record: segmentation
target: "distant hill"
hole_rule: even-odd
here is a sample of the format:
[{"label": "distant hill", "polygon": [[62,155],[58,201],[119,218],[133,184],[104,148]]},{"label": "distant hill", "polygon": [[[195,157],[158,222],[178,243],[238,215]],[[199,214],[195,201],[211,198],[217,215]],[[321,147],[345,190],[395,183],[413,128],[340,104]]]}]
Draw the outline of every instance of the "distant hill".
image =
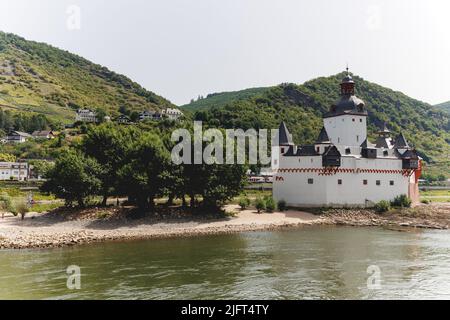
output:
[{"label": "distant hill", "polygon": [[169,101],[156,94],[145,89],[125,76],[118,74],[78,56],[45,44],[26,40],[16,35],[0,32],[0,107],[4,110],[23,111],[38,114],[43,114],[55,120],[68,121],[74,118],[74,110],[80,107],[101,108],[112,114],[117,114],[120,106],[124,106],[131,110],[158,109],[168,106],[173,106]]},{"label": "distant hill", "polygon": [[437,108],[443,110],[449,113],[450,113],[450,101],[442,103],[434,106]]},{"label": "distant hill", "polygon": [[[242,92],[227,93],[221,97],[220,106],[216,104],[217,97],[213,96],[203,99],[201,109],[194,114],[195,119],[206,121],[209,125],[230,128],[278,128],[280,121],[285,121],[294,137],[295,142],[299,144],[310,143],[315,140],[322,126],[322,116],[339,96],[340,90],[338,86],[345,74],[341,73],[333,76],[314,79],[301,85],[291,84],[286,84],[264,89],[246,98],[238,99],[231,98],[240,96]],[[356,94],[365,101],[369,114],[369,128],[370,138],[375,139],[375,133],[383,122],[387,122],[390,129],[394,134],[404,132],[406,137],[418,150],[427,161],[443,164],[449,172],[450,138],[450,115],[428,104],[409,97],[404,94],[367,81],[357,76],[353,76],[356,83]],[[231,97],[229,101],[225,101],[227,97]]]},{"label": "distant hill", "polygon": [[207,109],[211,108],[212,106],[221,107],[228,103],[235,101],[251,98],[264,92],[270,89],[266,87],[259,88],[251,88],[238,91],[230,92],[224,92],[208,94],[205,98],[200,98],[188,104],[182,106],[179,108],[190,111],[195,111]]}]

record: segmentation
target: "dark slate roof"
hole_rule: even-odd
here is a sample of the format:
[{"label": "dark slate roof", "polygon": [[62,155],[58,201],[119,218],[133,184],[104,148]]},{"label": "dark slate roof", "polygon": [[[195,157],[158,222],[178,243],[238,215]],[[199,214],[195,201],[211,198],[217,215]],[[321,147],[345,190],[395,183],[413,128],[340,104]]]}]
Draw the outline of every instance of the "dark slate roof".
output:
[{"label": "dark slate roof", "polygon": [[404,159],[417,159],[419,158],[416,151],[412,149],[410,149],[403,153],[403,155],[401,157]]},{"label": "dark slate roof", "polygon": [[375,148],[376,146],[368,141],[368,139],[366,139],[361,145],[360,147],[363,148]]},{"label": "dark slate roof", "polygon": [[391,148],[392,146],[392,139],[388,137],[385,137],[379,136],[376,142],[376,148]]},{"label": "dark slate roof", "polygon": [[280,124],[279,131],[279,145],[286,145],[293,144],[292,137],[292,135],[290,134],[284,121]]},{"label": "dark slate roof", "polygon": [[325,128],[326,127],[322,127],[322,128],[316,141],[316,143],[331,143],[329,137]]},{"label": "dark slate roof", "polygon": [[342,83],[354,83],[354,82],[351,76],[349,75],[351,74],[347,74],[342,81]]},{"label": "dark slate roof", "polygon": [[328,147],[325,151],[323,155],[324,156],[332,155],[341,156],[341,154],[337,148],[337,147],[333,145],[333,146]]},{"label": "dark slate roof", "polygon": [[409,145],[406,139],[403,134],[402,132],[395,140],[394,147],[397,148],[404,149],[409,148]]},{"label": "dark slate roof", "polygon": [[297,150],[296,156],[314,156],[318,155],[314,145],[306,145],[304,146],[299,146]]},{"label": "dark slate roof", "polygon": [[381,125],[379,132],[378,130],[378,134],[385,135],[386,135],[390,134],[390,130],[388,129],[387,124],[385,121],[382,126]]},{"label": "dark slate roof", "polygon": [[339,101],[338,101],[331,107],[330,111],[324,114],[324,118],[330,117],[347,114],[356,115],[360,115],[367,116],[368,113],[365,107],[365,103],[360,99],[354,95],[342,95]]},{"label": "dark slate roof", "polygon": [[294,156],[297,154],[294,154],[294,146],[292,145],[290,147],[289,145],[287,152],[283,154],[285,155],[283,156]]}]

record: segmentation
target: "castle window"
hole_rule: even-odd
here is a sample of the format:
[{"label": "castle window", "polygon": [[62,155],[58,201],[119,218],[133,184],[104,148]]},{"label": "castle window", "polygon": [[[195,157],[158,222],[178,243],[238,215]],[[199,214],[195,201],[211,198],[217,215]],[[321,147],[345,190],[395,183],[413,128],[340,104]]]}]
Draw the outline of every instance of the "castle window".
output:
[{"label": "castle window", "polygon": [[394,186],[394,181],[391,180],[390,182],[390,186]]},{"label": "castle window", "polygon": [[361,124],[363,121],[363,119],[360,119]]},{"label": "castle window", "polygon": [[367,185],[368,184],[368,180],[363,180],[363,185]]},{"label": "castle window", "polygon": [[317,147],[316,150],[317,153],[320,153],[320,147]]},{"label": "castle window", "polygon": [[308,184],[313,184],[314,183],[314,179],[310,178],[309,180],[308,178]]},{"label": "castle window", "polygon": [[345,153],[348,154],[346,155],[351,154],[351,152],[350,148],[346,148],[345,151]]},{"label": "castle window", "polygon": [[385,155],[383,156],[388,156],[388,151],[386,149],[383,154]]},{"label": "castle window", "polygon": [[338,137],[338,143],[340,143],[340,137]]},{"label": "castle window", "polygon": [[338,179],[338,185],[342,185],[342,179]]},{"label": "castle window", "polygon": [[355,122],[355,118],[353,118],[352,121]]},{"label": "castle window", "polygon": [[359,135],[356,136],[356,141],[359,142]]},{"label": "castle window", "polygon": [[379,186],[381,185],[381,181],[380,180],[376,180],[376,185]]},{"label": "castle window", "polygon": [[281,153],[284,153],[284,148],[281,148]]}]

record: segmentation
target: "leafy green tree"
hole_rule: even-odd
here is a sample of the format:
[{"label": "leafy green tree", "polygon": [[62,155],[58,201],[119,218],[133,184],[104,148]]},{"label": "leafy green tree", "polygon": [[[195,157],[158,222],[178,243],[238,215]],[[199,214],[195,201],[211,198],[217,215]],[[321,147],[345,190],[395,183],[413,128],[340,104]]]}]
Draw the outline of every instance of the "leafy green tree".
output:
[{"label": "leafy green tree", "polygon": [[140,139],[140,131],[132,127],[125,127],[116,125],[112,123],[107,123],[97,126],[93,126],[88,129],[87,133],[82,142],[81,148],[87,156],[96,159],[98,163],[102,166],[102,173],[99,177],[102,182],[101,193],[103,197],[102,205],[106,206],[108,197],[117,195],[119,178],[118,174],[121,168],[127,160],[130,146],[133,144],[133,141]]},{"label": "leafy green tree", "polygon": [[139,208],[144,209],[153,210],[155,205],[154,201],[157,196],[162,196],[164,192],[164,184],[167,173],[167,169],[169,164],[170,156],[167,150],[162,143],[160,137],[152,133],[143,133],[138,139],[134,141],[127,155],[126,164],[119,170],[120,180],[120,185],[121,191],[129,196],[130,200],[135,201]]},{"label": "leafy green tree", "polygon": [[70,206],[76,201],[81,208],[85,206],[87,198],[99,194],[102,188],[101,181],[98,177],[102,175],[102,169],[98,162],[94,159],[86,156],[82,153],[73,149],[63,151],[56,161],[54,167],[50,169],[46,176],[47,179],[42,186],[43,191],[55,194],[55,196],[65,200],[66,205]]}]

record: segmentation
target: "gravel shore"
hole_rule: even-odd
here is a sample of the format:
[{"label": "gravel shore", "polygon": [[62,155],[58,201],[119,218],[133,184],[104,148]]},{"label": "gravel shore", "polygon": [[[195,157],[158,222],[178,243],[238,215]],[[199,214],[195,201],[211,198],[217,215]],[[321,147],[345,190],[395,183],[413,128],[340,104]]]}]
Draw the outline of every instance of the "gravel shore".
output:
[{"label": "gravel shore", "polygon": [[4,219],[0,219],[0,249],[18,249],[59,247],[105,241],[119,241],[124,240],[195,236],[265,230],[274,230],[282,228],[290,228],[308,225],[337,225],[405,227],[448,229],[450,225],[450,204],[434,204],[410,209],[400,210],[384,214],[378,214],[370,210],[346,209],[331,209],[314,214],[303,211],[291,210],[284,212],[267,213],[259,214],[252,210],[241,211],[235,206],[228,206],[227,211],[237,211],[237,216],[217,219],[182,218],[170,219],[147,218],[133,219],[115,216],[114,209],[90,209],[80,214],[71,214],[62,216],[57,214],[28,214],[24,221],[7,213]]}]

